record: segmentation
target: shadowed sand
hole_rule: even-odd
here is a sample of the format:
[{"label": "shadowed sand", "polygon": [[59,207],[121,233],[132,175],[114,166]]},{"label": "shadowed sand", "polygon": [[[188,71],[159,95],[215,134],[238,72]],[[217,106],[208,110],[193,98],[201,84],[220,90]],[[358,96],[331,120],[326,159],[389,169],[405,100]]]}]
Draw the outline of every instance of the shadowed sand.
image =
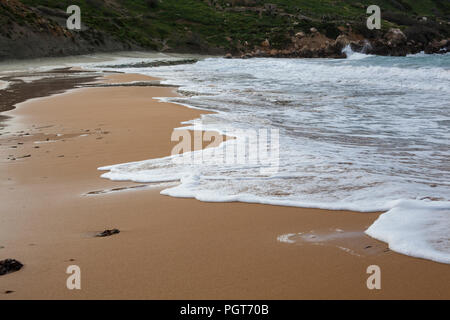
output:
[{"label": "shadowed sand", "polygon": [[[159,195],[160,189],[129,182],[114,182],[100,178],[99,166],[147,159],[169,155],[174,143],[169,140],[173,129],[180,126],[180,122],[200,117],[201,111],[155,100],[151,97],[174,96],[172,89],[159,87],[103,87],[75,89],[65,93],[24,102],[5,114],[11,116],[0,136],[0,259],[14,258],[26,265],[21,271],[0,277],[0,299],[79,299],[83,298],[116,299],[226,299],[405,298],[450,298],[450,268],[446,265],[400,255],[387,250],[387,246],[364,235],[363,231],[378,217],[378,213],[359,213],[236,203],[206,203],[190,199],[177,199]],[[374,264],[380,265],[382,273],[382,290],[367,290],[367,267]],[[80,266],[82,290],[66,289],[66,268],[73,264]],[[141,76],[115,74],[106,79],[107,83],[155,80]],[[301,232],[309,234],[319,241],[295,241],[282,235]],[[119,234],[103,238],[93,238],[96,233],[113,228],[121,229]]]}]

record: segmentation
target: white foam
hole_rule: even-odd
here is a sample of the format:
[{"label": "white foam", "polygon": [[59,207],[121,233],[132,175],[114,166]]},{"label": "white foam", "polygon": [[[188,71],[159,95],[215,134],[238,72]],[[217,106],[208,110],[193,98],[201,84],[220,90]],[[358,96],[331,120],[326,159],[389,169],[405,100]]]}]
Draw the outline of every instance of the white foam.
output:
[{"label": "white foam", "polygon": [[288,243],[291,244],[295,243],[295,241],[290,239],[292,237],[297,235],[293,233],[290,234],[287,234],[281,235],[277,237],[277,241],[284,243]]},{"label": "white foam", "polygon": [[384,242],[388,243],[391,250],[415,257],[427,259],[443,263],[450,264],[450,202],[440,202],[409,200],[399,201],[393,208],[379,217],[375,222],[366,232],[370,236]]},{"label": "white foam", "polygon": [[[211,165],[177,162],[171,157],[143,161],[100,168],[108,171],[101,176],[114,180],[129,180],[137,182],[156,182],[179,181],[178,185],[162,190],[163,194],[175,197],[189,197],[204,201],[222,202],[231,201],[366,212],[396,209],[399,200],[431,198],[444,202],[450,200],[449,190],[450,184],[448,161],[450,157],[448,101],[450,101],[450,55],[402,58],[367,56],[363,59],[328,60],[324,59],[251,59],[247,60],[210,58],[191,65],[150,68],[132,68],[120,71],[141,73],[167,79],[164,83],[181,85],[180,90],[190,94],[186,97],[167,98],[163,100],[217,112],[186,123],[194,130],[200,122],[203,130],[215,130],[223,133],[230,129],[244,129],[275,128],[280,130],[280,162],[277,174],[261,176],[258,166],[240,165]],[[201,156],[210,159],[234,141],[228,141],[217,148],[205,150]]]},{"label": "white foam", "polygon": [[348,45],[341,51],[346,54],[347,59],[352,60],[359,60],[364,59],[370,57],[370,55],[362,53],[355,52],[351,49],[350,45]]},{"label": "white foam", "polygon": [[9,82],[7,81],[0,80],[0,90],[3,90],[8,88],[9,86]]},{"label": "white foam", "polygon": [[29,83],[40,80],[48,78],[50,78],[53,76],[28,76],[26,77],[16,77],[15,80],[20,80],[24,82],[25,83]]}]

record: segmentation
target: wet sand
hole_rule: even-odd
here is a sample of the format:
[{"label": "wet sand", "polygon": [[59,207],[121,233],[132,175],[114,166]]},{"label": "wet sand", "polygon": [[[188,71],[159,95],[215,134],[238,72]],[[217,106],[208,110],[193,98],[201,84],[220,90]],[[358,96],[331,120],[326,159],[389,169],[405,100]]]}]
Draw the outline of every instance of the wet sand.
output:
[{"label": "wet sand", "polygon": [[[174,95],[173,88],[153,87],[102,87],[76,89],[48,97],[32,99],[3,114],[9,116],[6,127],[0,131],[0,260],[13,257],[24,264],[23,270],[0,277],[0,299],[319,299],[404,299],[450,299],[450,267],[446,265],[400,255],[387,249],[387,245],[367,237],[363,232],[378,217],[379,213],[360,213],[284,207],[238,203],[206,203],[191,199],[177,199],[159,195],[160,189],[129,182],[115,182],[100,178],[99,166],[147,159],[169,155],[176,142],[169,141],[173,128],[180,127],[180,122],[199,117],[202,111],[157,101],[151,98]],[[276,239],[281,235],[300,232],[309,233],[319,238],[340,233],[342,237],[326,241],[285,243]],[[77,264],[81,269],[81,290],[67,290],[66,285],[66,267]],[[368,290],[366,268],[375,264],[381,267],[382,290]],[[115,74],[107,77],[106,83],[156,80],[140,76]],[[97,233],[110,228],[120,228],[120,234],[102,238],[93,237]]]}]

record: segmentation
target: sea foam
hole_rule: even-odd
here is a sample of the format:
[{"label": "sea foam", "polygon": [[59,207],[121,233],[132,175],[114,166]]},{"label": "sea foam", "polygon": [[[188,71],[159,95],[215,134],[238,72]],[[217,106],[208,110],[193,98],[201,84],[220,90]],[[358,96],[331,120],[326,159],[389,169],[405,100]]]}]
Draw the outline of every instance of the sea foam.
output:
[{"label": "sea foam", "polygon": [[379,217],[369,228],[366,232],[369,236],[389,244],[389,248],[394,251],[419,258],[429,259],[438,262],[450,264],[450,202],[440,202],[409,200],[404,200],[398,202],[393,208]]},{"label": "sea foam", "polygon": [[[403,58],[366,56],[361,59],[252,59],[248,60],[209,58],[195,64],[153,68],[128,68],[121,71],[142,73],[166,79],[164,83],[181,85],[179,91],[183,96],[165,100],[215,112],[185,123],[191,129],[226,131],[230,129],[277,129],[280,133],[280,158],[278,171],[271,175],[261,175],[259,167],[246,164],[211,165],[175,161],[173,156],[99,168],[107,171],[102,177],[115,180],[130,180],[138,182],[156,182],[179,181],[178,185],[162,190],[163,194],[178,197],[190,197],[205,201],[237,201],[278,205],[368,212],[387,211],[368,231],[369,235],[387,242],[394,251],[448,263],[449,245],[440,245],[450,232],[448,214],[434,206],[446,207],[450,198],[450,168],[448,162],[450,155],[450,117],[448,111],[450,96],[450,55],[422,55]],[[234,142],[228,141],[215,148],[205,150],[201,156],[210,160],[217,151]]]}]

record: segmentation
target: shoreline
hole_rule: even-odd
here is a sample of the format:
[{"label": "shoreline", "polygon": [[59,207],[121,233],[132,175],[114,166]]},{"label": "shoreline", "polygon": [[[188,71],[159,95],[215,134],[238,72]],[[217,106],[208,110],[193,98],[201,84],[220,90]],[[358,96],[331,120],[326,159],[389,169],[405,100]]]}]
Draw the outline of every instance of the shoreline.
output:
[{"label": "shoreline", "polygon": [[[193,199],[170,198],[159,194],[160,188],[148,189],[131,182],[116,182],[100,178],[98,167],[165,156],[171,153],[170,135],[173,128],[180,127],[182,121],[191,120],[206,112],[171,103],[156,101],[155,97],[175,95],[172,87],[121,87],[81,88],[26,101],[7,114],[12,116],[5,131],[15,131],[15,135],[1,134],[1,192],[4,214],[0,232],[1,258],[18,258],[25,266],[22,271],[0,277],[0,298],[49,299],[111,298],[130,299],[312,299],[432,298],[448,299],[450,278],[448,266],[386,251],[387,245],[366,236],[363,231],[378,217],[380,213],[362,213],[241,203],[206,203]],[[333,233],[338,229],[350,236],[342,239],[308,243],[286,243],[277,239],[287,234],[305,232],[319,237]],[[71,264],[79,264],[82,272],[82,291],[70,291],[65,286],[65,268]],[[373,264],[380,265],[383,271],[383,290],[371,291],[366,288],[366,268]],[[143,76],[116,74],[103,81],[144,81]],[[101,239],[91,236],[108,228],[120,228],[121,234]],[[85,195],[90,192],[118,189],[116,192]],[[16,161],[4,160],[12,153],[17,154]],[[9,294],[2,294],[7,290],[15,291]],[[132,192],[120,192],[132,188]],[[18,158],[30,154],[28,158]]]}]

